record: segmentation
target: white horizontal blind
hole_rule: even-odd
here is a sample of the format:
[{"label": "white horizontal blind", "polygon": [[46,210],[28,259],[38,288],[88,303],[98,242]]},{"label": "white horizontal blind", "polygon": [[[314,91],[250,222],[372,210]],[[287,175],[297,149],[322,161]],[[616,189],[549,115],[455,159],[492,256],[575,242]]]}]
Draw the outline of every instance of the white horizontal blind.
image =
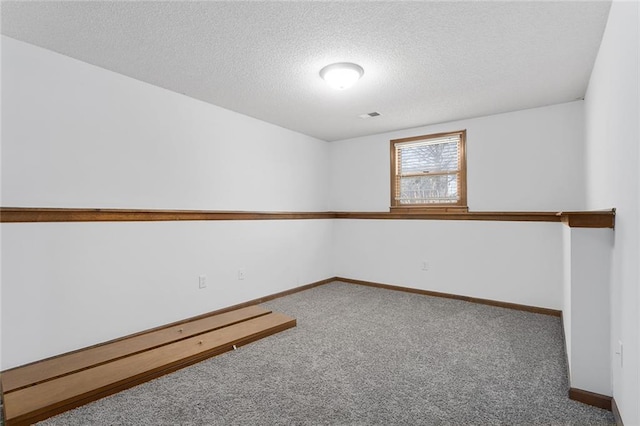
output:
[{"label": "white horizontal blind", "polygon": [[445,136],[410,142],[395,143],[396,163],[396,199],[398,204],[402,205],[425,204],[456,204],[460,202],[461,193],[460,182],[461,156],[461,134],[450,134]]}]

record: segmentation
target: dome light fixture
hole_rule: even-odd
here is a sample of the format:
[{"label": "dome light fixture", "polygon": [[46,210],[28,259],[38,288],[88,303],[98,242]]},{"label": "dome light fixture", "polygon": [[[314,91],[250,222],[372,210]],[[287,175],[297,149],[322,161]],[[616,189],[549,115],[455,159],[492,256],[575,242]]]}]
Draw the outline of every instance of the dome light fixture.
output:
[{"label": "dome light fixture", "polygon": [[343,90],[352,86],[361,78],[364,73],[363,68],[356,64],[352,63],[335,63],[326,66],[320,70],[320,76],[332,87],[339,90]]}]

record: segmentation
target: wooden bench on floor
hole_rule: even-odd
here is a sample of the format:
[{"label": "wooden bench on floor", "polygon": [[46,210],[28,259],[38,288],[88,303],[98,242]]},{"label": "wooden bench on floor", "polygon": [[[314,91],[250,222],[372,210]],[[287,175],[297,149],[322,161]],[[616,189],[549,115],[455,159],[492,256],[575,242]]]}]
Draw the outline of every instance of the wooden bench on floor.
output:
[{"label": "wooden bench on floor", "polygon": [[1,377],[4,401],[5,419],[7,426],[30,424],[136,385],[240,346],[295,326],[295,319],[279,313],[274,313],[256,305],[220,314],[204,317],[138,334],[108,343],[73,352],[2,372]]}]

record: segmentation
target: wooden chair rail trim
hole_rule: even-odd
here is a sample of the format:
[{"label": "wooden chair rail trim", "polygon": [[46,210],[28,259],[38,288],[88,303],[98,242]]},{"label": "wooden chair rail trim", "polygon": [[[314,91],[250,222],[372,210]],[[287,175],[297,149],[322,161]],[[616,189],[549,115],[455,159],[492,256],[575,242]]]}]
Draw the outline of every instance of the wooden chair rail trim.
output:
[{"label": "wooden chair rail trim", "polygon": [[561,218],[561,222],[570,227],[575,228],[577,227],[582,228],[615,228],[615,219],[616,209],[615,208],[605,211],[585,211],[563,212],[556,213]]},{"label": "wooden chair rail trim", "polygon": [[394,220],[469,220],[492,221],[524,221],[547,222],[559,222],[561,221],[556,212],[454,212],[426,212],[422,211],[410,212],[399,212],[393,211],[391,212],[336,212],[336,219],[359,219]]},{"label": "wooden chair rail trim", "polygon": [[615,221],[615,209],[604,211],[549,212],[508,212],[444,211],[406,211],[394,209],[390,212],[261,212],[235,211],[177,210],[96,209],[77,208],[40,208],[0,207],[0,223],[53,222],[82,222],[157,221],[246,220],[297,220],[320,219],[357,219],[380,220],[469,220],[494,221],[561,222],[571,227],[598,228],[613,228]]},{"label": "wooden chair rail trim", "polygon": [[0,222],[76,222],[129,221],[190,221],[213,220],[285,220],[308,219],[322,219],[333,218],[333,213],[329,212],[274,212],[228,211],[188,210],[157,210],[135,209],[97,209],[75,208],[28,208],[0,207]]}]

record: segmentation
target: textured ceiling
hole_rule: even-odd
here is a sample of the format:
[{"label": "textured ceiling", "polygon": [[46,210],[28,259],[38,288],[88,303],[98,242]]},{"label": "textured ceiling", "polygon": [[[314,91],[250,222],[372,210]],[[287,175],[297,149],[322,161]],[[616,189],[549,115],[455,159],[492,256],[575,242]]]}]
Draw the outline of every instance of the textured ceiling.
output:
[{"label": "textured ceiling", "polygon": [[[328,141],[575,100],[584,96],[611,2],[391,2],[312,2],[308,1],[288,2],[96,2],[18,2],[2,1],[2,34],[183,94]],[[319,70],[329,63],[346,61],[360,64],[366,72],[357,86],[345,91],[334,91],[319,78]],[[375,111],[383,114],[377,118],[362,119],[357,116]]]}]

